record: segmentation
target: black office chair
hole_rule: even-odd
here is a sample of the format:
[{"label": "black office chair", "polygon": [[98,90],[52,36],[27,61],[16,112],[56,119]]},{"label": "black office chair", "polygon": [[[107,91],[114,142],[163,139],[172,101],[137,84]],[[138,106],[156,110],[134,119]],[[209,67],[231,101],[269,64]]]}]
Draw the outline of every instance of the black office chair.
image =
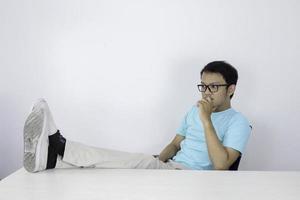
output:
[{"label": "black office chair", "polygon": [[[234,163],[230,166],[229,170],[236,171],[238,170],[239,165],[242,155],[240,155]],[[251,129],[252,131],[252,125],[249,125]]]},{"label": "black office chair", "polygon": [[241,158],[241,154],[234,163],[230,166],[228,170],[235,171],[239,170],[238,169]]}]

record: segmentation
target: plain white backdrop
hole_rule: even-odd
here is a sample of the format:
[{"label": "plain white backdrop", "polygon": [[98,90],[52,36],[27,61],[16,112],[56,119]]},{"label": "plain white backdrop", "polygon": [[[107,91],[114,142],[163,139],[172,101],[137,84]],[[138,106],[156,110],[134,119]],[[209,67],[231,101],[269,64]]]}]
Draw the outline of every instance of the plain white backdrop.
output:
[{"label": "plain white backdrop", "polygon": [[239,70],[239,78],[236,92],[232,100],[232,107],[246,115],[253,126],[252,134],[241,163],[240,170],[300,170],[300,162],[298,150],[300,145],[300,129],[298,125],[300,117],[299,93],[300,19],[300,2],[295,0],[247,0],[243,1],[233,0],[193,0],[178,1],[172,0],[96,0],[92,1],[66,0],[31,1],[13,0],[0,0],[0,153],[0,179],[22,167],[23,151],[23,126],[32,104],[36,99],[41,97],[47,100],[58,127],[66,138],[95,146],[133,152],[157,154],[171,141],[184,115],[200,97],[196,85],[200,80],[199,74],[204,65],[213,60],[226,60]]}]

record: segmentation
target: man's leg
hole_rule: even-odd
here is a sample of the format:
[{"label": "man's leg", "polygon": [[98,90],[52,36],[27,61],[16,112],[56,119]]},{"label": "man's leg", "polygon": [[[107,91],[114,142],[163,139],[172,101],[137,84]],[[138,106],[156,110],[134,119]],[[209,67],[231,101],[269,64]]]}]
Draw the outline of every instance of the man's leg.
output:
[{"label": "man's leg", "polygon": [[[175,162],[170,160],[165,163],[156,158],[151,155],[140,153],[132,153],[121,151],[114,150],[95,147],[89,146],[76,142],[67,140],[64,155],[61,160],[64,163],[66,163],[72,166],[93,168],[112,169],[112,168],[117,169],[187,169],[187,167]],[[68,165],[65,166],[68,167]]]},{"label": "man's leg", "polygon": [[[144,169],[188,169],[181,164],[169,161],[166,164],[153,156],[140,153],[131,153],[94,147],[88,146],[80,143],[67,140],[63,137],[57,129],[48,106],[45,100],[42,100],[37,103],[32,112],[26,121],[24,131],[24,146],[26,147],[24,153],[24,167],[30,172],[35,172],[47,169],[58,168],[81,167],[112,168]],[[35,141],[33,143],[29,141]]]},{"label": "man's leg", "polygon": [[[88,168],[117,169],[190,169],[183,165],[174,161],[170,159],[166,163],[161,161],[157,158],[155,158],[151,155],[140,153],[131,153],[127,152],[108,149],[89,146],[84,144],[68,140],[65,140],[64,152],[58,152],[59,155],[57,163],[56,168],[66,168],[75,167]],[[53,136],[60,134],[59,131]],[[58,138],[63,136],[57,136]]]}]

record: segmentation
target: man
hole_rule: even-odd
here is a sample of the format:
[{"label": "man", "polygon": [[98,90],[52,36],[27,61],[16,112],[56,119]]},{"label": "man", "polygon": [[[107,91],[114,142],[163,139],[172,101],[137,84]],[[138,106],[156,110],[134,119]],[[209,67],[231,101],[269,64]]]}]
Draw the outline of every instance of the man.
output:
[{"label": "man", "polygon": [[248,121],[243,115],[232,108],[230,101],[235,91],[238,77],[236,69],[226,62],[220,61],[215,61],[206,65],[201,72],[201,84],[197,85],[202,95],[202,99],[193,106],[185,116],[180,126],[177,130],[177,134],[170,144],[161,152],[158,158],[149,155],[138,153],[130,153],[88,146],[80,143],[67,140],[61,135],[55,124],[50,110],[45,100],[41,99],[33,106],[32,111],[25,123],[24,130],[24,166],[27,171],[34,172],[55,168],[85,167],[106,168],[156,169],[175,169],[198,170],[227,170],[243,152],[250,134],[251,129]]}]

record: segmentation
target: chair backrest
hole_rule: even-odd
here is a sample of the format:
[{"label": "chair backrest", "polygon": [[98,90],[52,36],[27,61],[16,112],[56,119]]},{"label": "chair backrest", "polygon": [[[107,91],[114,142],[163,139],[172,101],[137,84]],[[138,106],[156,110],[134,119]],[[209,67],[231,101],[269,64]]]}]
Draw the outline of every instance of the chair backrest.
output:
[{"label": "chair backrest", "polygon": [[241,158],[241,154],[237,159],[229,168],[229,170],[236,171],[238,170],[239,165]]},{"label": "chair backrest", "polygon": [[[229,170],[236,171],[238,170],[239,164],[242,156],[240,155],[237,159],[229,168]],[[250,125],[251,130],[252,130],[252,126]]]}]

